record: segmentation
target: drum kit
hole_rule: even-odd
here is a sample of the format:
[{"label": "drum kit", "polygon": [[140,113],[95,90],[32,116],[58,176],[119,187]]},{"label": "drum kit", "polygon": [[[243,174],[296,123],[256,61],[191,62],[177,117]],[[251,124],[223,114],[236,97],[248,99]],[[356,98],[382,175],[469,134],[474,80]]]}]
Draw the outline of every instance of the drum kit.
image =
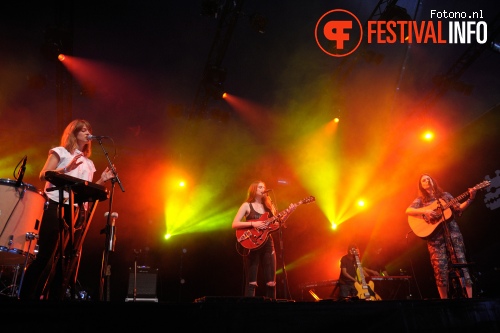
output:
[{"label": "drum kit", "polygon": [[[44,212],[48,206],[49,202],[47,195],[33,186],[19,181],[14,181],[7,179],[0,179],[0,295],[19,298],[25,272],[27,268],[37,257],[39,233]],[[99,201],[107,200],[109,193],[105,187],[73,177],[59,174],[54,171],[47,171],[45,176],[46,180],[51,182],[59,192],[66,191],[70,192],[70,206],[79,206],[72,215],[71,221],[65,221],[69,226],[68,230],[61,231],[63,240],[59,243],[55,262],[61,260],[63,268],[63,281],[62,290],[71,290],[70,294],[76,294],[77,273],[82,246],[89,226]],[[88,210],[82,220],[77,212],[81,212],[80,208],[84,202],[88,203]],[[50,285],[50,277],[45,286]],[[79,233],[75,233],[78,226]],[[63,257],[62,252],[68,254]],[[58,212],[63,211],[62,206]],[[55,269],[56,265],[51,268]]]},{"label": "drum kit", "polygon": [[[43,215],[49,204],[48,196],[42,191],[33,186],[22,181],[26,167],[27,155],[22,159],[22,165],[15,180],[0,178],[0,296],[15,297],[19,298],[26,270],[36,258],[39,250],[38,240]],[[62,291],[70,290],[70,296],[73,297],[76,291],[76,280],[80,256],[85,236],[99,201],[107,200],[109,196],[108,190],[103,186],[53,171],[47,171],[44,178],[55,186],[47,190],[57,190],[59,194],[59,201],[63,203],[63,192],[66,191],[69,195],[69,206],[79,207],[72,212],[70,220],[63,218],[63,204],[59,204],[59,218],[68,225],[68,230],[62,229],[55,262],[61,262],[63,278]],[[76,213],[85,205],[89,212],[81,219]],[[50,276],[52,276],[57,264],[53,264]],[[51,285],[50,277],[45,286]],[[76,231],[77,226],[79,230],[78,237]]]},{"label": "drum kit", "polygon": [[0,179],[0,295],[13,297],[17,296],[22,284],[22,274],[30,263],[35,260],[38,250],[38,234],[41,224],[42,218],[45,208],[48,203],[48,199],[44,192],[36,188],[32,185],[7,179]]}]

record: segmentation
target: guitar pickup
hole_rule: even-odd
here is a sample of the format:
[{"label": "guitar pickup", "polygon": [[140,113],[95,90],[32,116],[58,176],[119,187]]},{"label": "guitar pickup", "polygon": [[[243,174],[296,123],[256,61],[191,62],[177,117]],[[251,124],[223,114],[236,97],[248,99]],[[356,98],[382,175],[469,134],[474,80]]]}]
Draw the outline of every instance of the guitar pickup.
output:
[{"label": "guitar pickup", "polygon": [[251,231],[249,230],[245,231],[238,239],[239,242],[241,242],[245,240],[250,238],[252,235]]}]

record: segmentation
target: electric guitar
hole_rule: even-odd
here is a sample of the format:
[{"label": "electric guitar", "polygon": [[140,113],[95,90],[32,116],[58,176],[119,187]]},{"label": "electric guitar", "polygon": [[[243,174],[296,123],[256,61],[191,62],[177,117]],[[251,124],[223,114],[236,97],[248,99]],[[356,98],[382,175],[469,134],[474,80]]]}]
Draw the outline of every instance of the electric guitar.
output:
[{"label": "electric guitar", "polygon": [[[250,220],[246,222],[259,221],[265,221],[265,225],[259,228],[253,227],[244,228],[236,229],[236,236],[238,244],[240,244],[245,248],[250,250],[258,248],[263,245],[267,238],[270,233],[275,231],[279,229],[280,224],[274,222],[277,222],[284,216],[291,212],[291,208],[287,208],[275,216],[269,218],[269,213],[267,212],[262,215],[259,219],[255,220]],[[315,199],[312,195],[302,200],[297,203],[295,208],[299,205],[315,201]]]},{"label": "electric guitar", "polygon": [[352,247],[351,251],[356,259],[358,280],[354,284],[354,285],[358,293],[357,295],[359,299],[374,300],[381,300],[381,297],[375,293],[374,288],[374,282],[370,280],[367,284],[363,271],[363,270],[357,249]]},{"label": "electric guitar", "polygon": [[[452,211],[450,207],[456,204],[459,204],[459,201],[470,195],[468,191],[447,202],[441,199],[435,201],[429,205],[419,209],[422,211],[422,214],[418,216],[408,216],[408,222],[413,232],[419,237],[424,238],[430,235],[438,226],[442,222],[449,220],[452,215]],[[438,214],[435,218],[429,219],[423,214],[423,212],[430,209],[431,209]],[[490,181],[483,181],[472,188],[478,190],[490,186]]]}]

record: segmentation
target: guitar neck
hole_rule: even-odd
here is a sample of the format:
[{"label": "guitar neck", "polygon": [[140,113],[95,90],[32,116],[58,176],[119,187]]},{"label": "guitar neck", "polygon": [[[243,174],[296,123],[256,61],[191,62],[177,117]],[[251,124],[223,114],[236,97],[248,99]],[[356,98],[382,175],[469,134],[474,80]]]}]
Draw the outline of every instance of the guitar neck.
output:
[{"label": "guitar neck", "polygon": [[448,202],[443,206],[443,209],[447,209],[453,205],[459,203],[460,201],[461,200],[465,198],[469,195],[469,192],[467,191],[454,198]]},{"label": "guitar neck", "polygon": [[266,241],[268,234],[277,230],[281,227],[281,224],[273,223],[278,219],[285,218],[294,211],[296,207],[304,203],[312,202],[316,199],[312,196],[304,199],[297,203],[296,203],[294,207],[290,207],[279,213],[276,216],[268,217],[269,212],[264,213],[257,221],[263,222],[265,224],[263,226],[255,227],[251,226],[243,228],[236,229],[236,237],[239,244],[248,249],[255,249],[261,246]]},{"label": "guitar neck", "polygon": [[[278,213],[277,215],[270,218],[266,221],[267,223],[267,225],[274,222],[275,221],[282,218],[283,216],[287,215],[290,211],[291,210],[290,207]],[[302,204],[303,202],[304,201],[300,201],[295,204],[296,206],[296,207]]]},{"label": "guitar neck", "polygon": [[[424,207],[418,208],[416,209],[419,214],[414,216],[408,215],[408,221],[413,232],[419,237],[424,238],[428,236],[439,226],[441,222],[447,221],[451,217],[453,213],[450,208],[451,205],[458,204],[463,199],[470,195],[469,191],[467,191],[454,198],[447,202],[442,199],[438,199]],[[491,185],[491,181],[483,181],[472,188],[475,190],[479,190]],[[429,209],[430,208],[436,213],[436,217],[428,218],[425,215],[425,211]]]},{"label": "guitar neck", "polygon": [[290,209],[286,209],[282,211],[278,213],[278,214],[267,219],[266,220],[266,226],[267,226],[272,223],[273,223],[277,220],[278,220],[284,216],[284,215],[288,214],[289,210]]},{"label": "guitar neck", "polygon": [[[469,192],[470,191],[467,191],[454,198],[444,206],[445,209],[456,203],[458,203],[463,199],[464,199],[470,195]],[[489,181],[484,181],[478,184],[473,187],[474,190],[479,190],[491,185],[491,182]]]},{"label": "guitar neck", "polygon": [[358,266],[358,271],[360,272],[358,272],[361,282],[361,283],[364,287],[366,285],[366,281],[363,271],[362,267]]},{"label": "guitar neck", "polygon": [[366,284],[366,282],[362,267],[361,262],[357,254],[354,254],[357,266],[358,274],[362,284],[364,287]]}]

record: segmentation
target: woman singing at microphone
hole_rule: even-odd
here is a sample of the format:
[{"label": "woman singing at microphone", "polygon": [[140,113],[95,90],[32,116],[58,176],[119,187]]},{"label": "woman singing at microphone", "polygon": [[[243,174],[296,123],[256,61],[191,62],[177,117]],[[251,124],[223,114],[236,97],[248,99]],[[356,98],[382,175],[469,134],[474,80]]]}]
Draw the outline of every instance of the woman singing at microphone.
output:
[{"label": "woman singing at microphone", "polygon": [[[41,223],[38,242],[39,250],[36,258],[27,268],[20,292],[20,299],[41,299],[60,300],[65,296],[65,292],[61,288],[63,278],[60,269],[56,271],[51,283],[47,286],[58,247],[60,233],[59,212],[59,191],[48,191],[55,186],[45,179],[45,172],[54,171],[87,181],[91,182],[96,169],[93,162],[90,158],[91,154],[91,142],[89,138],[92,131],[90,123],[82,119],[75,119],[67,125],[61,137],[60,146],[49,149],[47,160],[40,173],[39,179],[46,182],[44,192],[49,200],[48,206],[44,213]],[[95,183],[101,185],[108,180],[114,177],[114,172],[107,167]],[[69,193],[64,190],[64,219],[68,222],[71,218],[71,211],[68,203]]]}]

